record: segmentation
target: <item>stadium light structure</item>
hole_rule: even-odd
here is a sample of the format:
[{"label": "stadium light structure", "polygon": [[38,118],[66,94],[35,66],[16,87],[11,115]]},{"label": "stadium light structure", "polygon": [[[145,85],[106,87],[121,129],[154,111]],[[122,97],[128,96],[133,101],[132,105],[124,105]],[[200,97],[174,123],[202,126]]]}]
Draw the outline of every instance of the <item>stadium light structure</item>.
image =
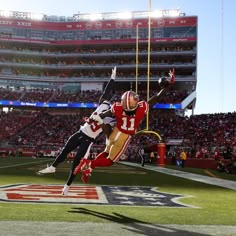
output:
[{"label": "stadium light structure", "polygon": [[6,18],[14,16],[13,15],[11,11],[3,10],[1,10],[0,13],[1,18],[2,17],[6,17]]},{"label": "stadium light structure", "polygon": [[169,10],[169,16],[172,17],[176,17],[180,15],[180,10],[178,9],[174,9],[176,10]]},{"label": "stadium light structure", "polygon": [[44,19],[45,15],[40,13],[23,12],[13,11],[0,10],[0,17],[8,18],[21,19],[34,20],[38,20],[40,21]]},{"label": "stadium light structure", "polygon": [[[116,12],[100,13],[96,13],[74,14],[73,17],[60,17],[54,16],[53,21],[65,21],[66,18],[67,20],[68,21],[85,21],[106,20],[111,20],[118,19],[122,20],[133,19],[139,19],[146,18],[150,16],[152,18],[173,17],[182,16],[180,15],[185,15],[184,13],[180,13],[180,9],[173,9],[171,10],[167,10],[149,11],[145,11],[123,12]],[[22,12],[16,11],[10,11],[0,10],[0,17],[9,18],[19,19],[30,20],[47,21],[51,21],[52,19],[51,17],[41,13]]]},{"label": "stadium light structure", "polygon": [[85,14],[77,15],[79,16],[75,19],[80,20],[89,20],[93,21],[98,20],[102,20],[103,18],[103,14],[101,13],[92,13],[90,14]]},{"label": "stadium light structure", "polygon": [[117,14],[118,18],[121,19],[132,19],[132,12],[121,12]]},{"label": "stadium light structure", "polygon": [[[105,13],[101,13],[102,17],[100,18],[104,20],[121,19],[137,19],[146,18],[150,16],[152,18],[172,17],[176,17],[181,15],[180,9],[174,9],[170,10],[161,10],[149,11],[145,11],[125,12],[115,12]],[[73,17],[74,21],[89,20],[90,20],[93,18],[90,16],[94,14],[85,13],[87,14],[74,14]]]},{"label": "stadium light structure", "polygon": [[151,18],[158,18],[163,16],[162,11],[161,10],[158,10],[150,12]]},{"label": "stadium light structure", "polygon": [[102,20],[103,19],[103,15],[101,13],[97,13],[95,14],[91,14],[90,16],[90,20],[94,21],[98,20]]},{"label": "stadium light structure", "polygon": [[36,13],[31,13],[27,16],[31,19],[34,20],[39,20],[39,21],[43,20],[44,16],[44,14]]},{"label": "stadium light structure", "polygon": [[[123,12],[98,13],[87,13],[83,14],[77,13],[79,14],[74,14],[73,17],[60,17],[54,16],[53,21],[66,21],[79,21],[84,21],[105,20],[110,20],[119,19],[123,20],[128,19],[143,19],[149,17],[153,18],[172,17],[183,16],[186,14],[180,12],[180,9],[173,9],[169,10],[165,10],[145,11]],[[6,18],[23,19],[32,20],[45,21],[52,21],[52,17],[48,16],[44,14],[38,13],[23,12],[13,11],[0,10],[0,17]]]}]

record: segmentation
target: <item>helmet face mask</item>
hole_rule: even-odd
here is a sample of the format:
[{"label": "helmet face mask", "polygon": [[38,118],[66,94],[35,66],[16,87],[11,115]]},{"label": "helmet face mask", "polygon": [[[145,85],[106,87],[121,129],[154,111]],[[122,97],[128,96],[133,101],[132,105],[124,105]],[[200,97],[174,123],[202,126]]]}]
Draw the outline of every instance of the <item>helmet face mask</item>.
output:
[{"label": "helmet face mask", "polygon": [[129,113],[133,113],[137,108],[138,106],[139,98],[138,94],[137,94],[133,91],[127,91],[122,95],[121,100],[121,102],[122,106],[125,111],[125,112]]}]

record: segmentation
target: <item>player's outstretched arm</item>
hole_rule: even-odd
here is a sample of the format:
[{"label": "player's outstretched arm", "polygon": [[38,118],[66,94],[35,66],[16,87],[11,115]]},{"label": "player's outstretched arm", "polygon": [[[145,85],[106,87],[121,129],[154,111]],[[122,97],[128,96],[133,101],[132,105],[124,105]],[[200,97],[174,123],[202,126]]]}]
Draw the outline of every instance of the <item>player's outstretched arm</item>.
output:
[{"label": "player's outstretched arm", "polygon": [[171,86],[172,85],[174,84],[175,80],[175,71],[174,69],[169,71],[169,78],[164,77],[160,78],[158,82],[159,84],[159,88],[156,94],[149,99],[148,102],[149,105],[152,106],[160,101],[166,94]]},{"label": "player's outstretched arm", "polygon": [[109,101],[111,98],[111,93],[112,95],[114,94],[110,92],[113,90],[115,90],[115,86],[116,70],[116,65],[112,70],[111,77],[104,90],[99,100],[99,104],[100,104],[106,100]]}]

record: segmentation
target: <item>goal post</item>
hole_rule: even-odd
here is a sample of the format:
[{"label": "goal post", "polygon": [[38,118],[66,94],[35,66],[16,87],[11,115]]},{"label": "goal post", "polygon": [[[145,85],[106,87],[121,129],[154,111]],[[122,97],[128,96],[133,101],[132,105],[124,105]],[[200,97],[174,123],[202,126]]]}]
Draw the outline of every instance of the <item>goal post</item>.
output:
[{"label": "goal post", "polygon": [[156,146],[156,151],[158,155],[157,158],[157,165],[160,167],[165,167],[166,150],[166,145],[163,141],[159,133],[154,131],[146,130],[141,130],[137,132],[136,131],[136,135],[143,134],[147,134],[147,135],[149,134],[154,135],[158,138],[158,142]]}]

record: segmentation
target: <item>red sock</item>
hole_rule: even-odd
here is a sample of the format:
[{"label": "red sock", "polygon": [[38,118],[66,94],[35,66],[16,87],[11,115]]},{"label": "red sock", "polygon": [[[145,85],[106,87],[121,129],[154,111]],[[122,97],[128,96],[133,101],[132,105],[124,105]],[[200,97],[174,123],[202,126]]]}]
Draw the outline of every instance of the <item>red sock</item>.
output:
[{"label": "red sock", "polygon": [[89,166],[93,169],[96,167],[110,166],[114,163],[113,162],[112,160],[108,158],[108,159],[105,157],[101,158],[103,157],[101,157],[96,159],[92,161],[91,162],[91,166]]}]

